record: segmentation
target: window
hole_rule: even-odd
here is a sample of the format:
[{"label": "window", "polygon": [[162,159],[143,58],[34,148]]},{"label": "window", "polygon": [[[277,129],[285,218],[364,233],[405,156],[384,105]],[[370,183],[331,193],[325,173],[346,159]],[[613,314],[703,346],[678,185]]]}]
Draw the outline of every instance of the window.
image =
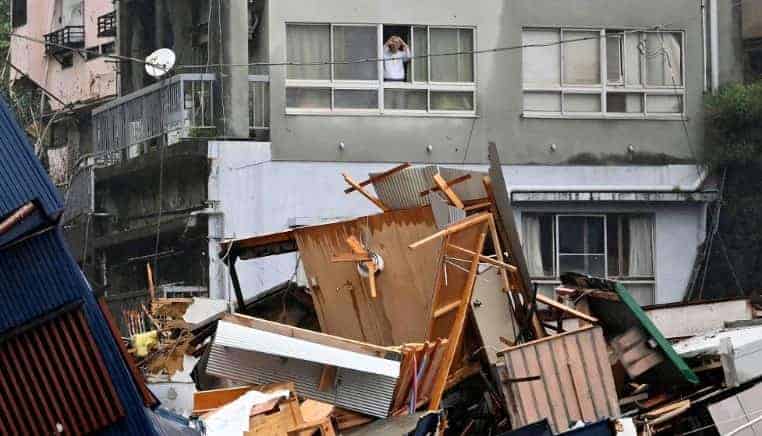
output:
[{"label": "window", "polygon": [[22,26],[27,23],[27,0],[12,0],[12,24],[13,28]]},{"label": "window", "polygon": [[[286,106],[288,113],[323,113],[327,112],[369,114],[443,114],[472,115],[475,110],[475,70],[473,54],[467,53],[474,49],[474,30],[469,28],[440,27],[411,25],[287,24],[287,62],[312,65],[288,65],[287,72]],[[363,61],[383,58],[384,43],[390,36],[398,36],[406,42],[411,52],[411,58],[404,66],[404,80],[394,81],[384,79],[384,61]],[[426,57],[429,53],[441,56]],[[330,60],[333,65],[323,65]]]},{"label": "window", "polygon": [[616,29],[587,29],[529,28],[522,31],[524,45],[522,62],[523,74],[523,114],[530,117],[611,118],[681,118],[684,112],[684,88],[683,60],[683,32],[649,31],[636,31]]},{"label": "window", "polygon": [[524,213],[522,219],[523,246],[530,275],[535,280],[558,281],[562,273],[575,272],[624,281],[640,293],[638,300],[645,303],[652,302],[655,275],[653,258],[654,252],[654,216],[647,214],[608,214],[592,215],[537,213]]}]

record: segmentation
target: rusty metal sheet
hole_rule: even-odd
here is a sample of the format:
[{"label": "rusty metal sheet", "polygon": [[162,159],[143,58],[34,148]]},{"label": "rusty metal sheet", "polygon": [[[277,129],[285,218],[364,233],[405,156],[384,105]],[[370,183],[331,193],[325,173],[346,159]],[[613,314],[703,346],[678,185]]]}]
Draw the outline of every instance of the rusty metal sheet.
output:
[{"label": "rusty metal sheet", "polygon": [[508,410],[513,427],[520,427],[547,417],[555,433],[567,431],[570,422],[580,421],[593,422],[606,417],[619,417],[620,411],[613,376],[601,327],[589,326],[578,330],[541,339],[502,351],[505,361],[504,367],[500,368],[501,386],[508,405]]},{"label": "rusty metal sheet", "polygon": [[0,341],[0,367],[4,368],[0,381],[0,434],[88,434],[108,427],[126,415],[91,333],[82,308],[78,305],[66,309],[47,319],[25,326],[13,333],[6,334]]},{"label": "rusty metal sheet", "polygon": [[[384,346],[421,342],[426,339],[428,322],[426,315],[430,310],[441,244],[431,244],[414,251],[408,248],[409,244],[432,234],[438,230],[430,206],[415,209],[401,210],[341,222],[295,229],[294,232],[322,331],[328,334]],[[351,252],[345,240],[352,235],[365,244],[370,251],[383,257],[384,269],[376,276],[377,298],[371,298],[368,281],[359,274],[356,263],[350,262],[333,263],[332,256]]]}]

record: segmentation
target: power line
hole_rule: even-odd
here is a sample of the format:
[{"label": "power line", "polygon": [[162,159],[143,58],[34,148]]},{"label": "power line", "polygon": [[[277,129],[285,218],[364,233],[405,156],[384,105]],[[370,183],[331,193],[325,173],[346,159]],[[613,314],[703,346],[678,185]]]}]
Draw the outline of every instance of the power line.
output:
[{"label": "power line", "polygon": [[[473,55],[504,52],[529,48],[540,48],[591,40],[599,40],[608,36],[607,34],[600,34],[595,36],[567,39],[546,43],[536,43],[516,45],[474,50],[463,50],[451,52],[422,54],[410,56],[408,59],[423,59],[450,56]],[[328,61],[297,62],[295,61],[273,62],[257,62],[241,64],[217,64],[181,65],[174,67],[177,69],[189,69],[209,67],[267,67],[290,66],[318,66],[341,65],[382,62],[388,59],[381,57],[373,57],[371,58],[363,58]],[[638,33],[646,31],[659,31],[668,25],[659,25],[654,26],[627,30],[617,32],[617,35],[633,33]]]},{"label": "power line", "polygon": [[[608,36],[608,34],[598,34],[600,35],[567,39],[545,43],[536,43],[506,46],[474,50],[462,50],[450,52],[421,54],[413,55],[409,59],[422,59],[451,56],[474,55],[504,52],[524,49],[549,47],[590,40],[599,40]],[[267,67],[290,66],[318,66],[341,65],[384,62],[386,59],[382,57],[365,58],[325,61],[299,62],[292,61],[276,62],[257,62],[241,64],[227,64],[223,63],[211,64],[200,64],[178,65],[174,69],[190,69],[230,67]],[[80,48],[76,48],[61,44],[49,42],[28,36],[10,32],[0,32],[0,35],[22,39],[47,46],[51,46],[81,54],[90,54],[123,61],[134,62],[159,68],[165,68],[165,66],[149,62],[143,59],[113,54],[103,54],[98,51]],[[617,35],[650,31],[659,31],[670,25],[659,25],[647,27],[618,31]]]}]

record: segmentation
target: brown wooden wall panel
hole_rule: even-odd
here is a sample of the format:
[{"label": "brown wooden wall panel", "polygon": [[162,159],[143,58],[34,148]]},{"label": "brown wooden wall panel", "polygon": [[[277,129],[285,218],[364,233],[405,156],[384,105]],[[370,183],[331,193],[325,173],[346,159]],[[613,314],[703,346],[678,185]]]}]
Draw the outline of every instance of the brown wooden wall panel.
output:
[{"label": "brown wooden wall panel", "polygon": [[[308,279],[322,331],[328,334],[385,346],[424,341],[427,337],[428,317],[433,293],[441,243],[432,243],[413,251],[407,245],[438,231],[430,206],[415,209],[394,211],[344,222],[308,227],[294,231]],[[354,262],[332,263],[332,256],[351,252],[346,240],[350,235],[365,243],[370,251],[380,254],[384,262],[384,270],[376,276],[377,298],[371,298],[367,279],[361,277]]]},{"label": "brown wooden wall panel", "polygon": [[514,427],[519,427],[547,417],[555,432],[562,432],[568,429],[570,423],[581,420],[591,422],[607,417],[617,417],[620,413],[612,372],[601,328],[596,326],[590,326],[575,331],[540,339],[504,351],[505,365],[501,372],[503,392],[508,402],[509,413]]},{"label": "brown wooden wall panel", "polygon": [[95,344],[82,308],[72,308],[48,319],[22,328],[0,339],[0,367],[2,371],[0,378],[0,434],[87,434],[105,428],[123,417],[125,413],[100,354]]}]

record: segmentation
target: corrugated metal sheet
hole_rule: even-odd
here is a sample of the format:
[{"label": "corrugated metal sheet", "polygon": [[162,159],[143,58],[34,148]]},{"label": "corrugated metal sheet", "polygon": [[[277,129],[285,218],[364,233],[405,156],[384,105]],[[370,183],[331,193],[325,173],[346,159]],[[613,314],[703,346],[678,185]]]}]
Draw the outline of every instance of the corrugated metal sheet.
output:
[{"label": "corrugated metal sheet", "polygon": [[0,182],[0,218],[8,215],[26,203],[35,200],[49,218],[56,218],[63,209],[63,204],[57,190],[48,177],[42,166],[34,154],[33,149],[26,136],[12,115],[4,99],[0,98]]},{"label": "corrugated metal sheet", "polygon": [[87,434],[107,427],[124,416],[124,409],[117,395],[101,356],[97,350],[83,311],[80,306],[67,310],[50,319],[29,328],[0,342],[0,363],[4,369],[0,384],[0,434],[20,434],[32,431],[37,434]]},{"label": "corrugated metal sheet", "polygon": [[[151,424],[145,414],[140,396],[90,289],[81,272],[67,250],[59,228],[27,240],[8,249],[0,250],[0,302],[0,333],[4,333],[74,301],[84,300],[83,309],[93,338],[102,357],[118,396],[124,407],[126,417],[101,432],[107,434],[155,434]],[[88,409],[90,405],[80,404],[83,408]]]},{"label": "corrugated metal sheet", "polygon": [[579,330],[541,339],[504,351],[505,365],[501,370],[502,385],[513,427],[523,426],[547,417],[556,433],[569,429],[569,423],[577,421],[594,422],[607,417],[618,417],[620,413],[612,372],[601,328],[591,326]]},{"label": "corrugated metal sheet", "polygon": [[471,178],[452,187],[456,194],[464,201],[480,199],[485,197],[482,179],[487,173],[436,166],[419,166],[417,167],[410,167],[373,182],[374,189],[379,199],[387,206],[393,210],[410,208],[428,205],[429,201],[428,196],[421,197],[420,193],[430,189],[434,186],[433,176],[438,173],[446,180],[451,180],[470,173]]},{"label": "corrugated metal sheet", "polygon": [[392,401],[397,378],[376,375],[358,371],[337,368],[336,382],[332,388],[325,391],[318,389],[323,365],[302,360],[290,359],[249,351],[245,351],[213,344],[207,366],[207,373],[251,384],[265,384],[285,382],[294,382],[299,396],[333,404],[354,411],[382,418],[387,417]]}]

